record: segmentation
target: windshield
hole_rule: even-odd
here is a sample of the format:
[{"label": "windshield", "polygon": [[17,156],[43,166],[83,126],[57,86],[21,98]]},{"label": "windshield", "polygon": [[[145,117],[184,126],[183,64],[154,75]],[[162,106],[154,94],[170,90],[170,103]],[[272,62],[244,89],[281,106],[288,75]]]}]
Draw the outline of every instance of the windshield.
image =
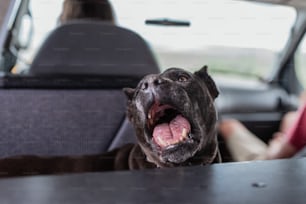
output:
[{"label": "windshield", "polygon": [[[196,70],[206,64],[213,76],[223,76],[234,79],[257,79],[266,77],[271,71],[279,53],[283,48],[289,35],[296,13],[294,9],[290,7],[258,3],[238,1],[182,1],[164,0],[144,1],[134,0],[128,1],[112,0],[116,18],[117,24],[139,33],[150,45],[162,70],[171,67],[180,67],[191,70]],[[35,52],[49,32],[55,27],[62,5],[62,0],[53,1],[41,0],[35,0],[30,3],[35,29],[32,46],[22,54],[22,59],[30,63]],[[189,22],[190,26],[170,26],[145,24],[145,20],[155,20],[157,19],[166,19]]]}]

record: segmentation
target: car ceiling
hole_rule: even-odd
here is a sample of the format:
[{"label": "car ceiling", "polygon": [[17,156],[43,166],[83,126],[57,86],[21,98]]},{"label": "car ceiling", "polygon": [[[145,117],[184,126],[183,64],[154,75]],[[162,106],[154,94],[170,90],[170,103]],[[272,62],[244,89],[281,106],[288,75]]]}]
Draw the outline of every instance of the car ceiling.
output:
[{"label": "car ceiling", "polygon": [[297,8],[306,9],[306,1],[304,0],[247,0],[245,1],[259,2],[263,2],[276,4],[287,5],[292,6]]}]

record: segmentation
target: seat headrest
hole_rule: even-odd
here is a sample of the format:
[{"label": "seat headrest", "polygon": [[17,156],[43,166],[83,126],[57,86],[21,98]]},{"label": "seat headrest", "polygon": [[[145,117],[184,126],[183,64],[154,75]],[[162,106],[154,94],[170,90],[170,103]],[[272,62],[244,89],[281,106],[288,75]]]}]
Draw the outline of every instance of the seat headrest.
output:
[{"label": "seat headrest", "polygon": [[148,74],[159,73],[160,71],[151,51],[145,41],[138,35],[131,31],[108,23],[83,21],[78,21],[66,24],[57,28],[50,34],[41,47],[33,61],[29,71],[30,74],[37,75],[87,75],[120,76],[132,76],[141,77]]}]

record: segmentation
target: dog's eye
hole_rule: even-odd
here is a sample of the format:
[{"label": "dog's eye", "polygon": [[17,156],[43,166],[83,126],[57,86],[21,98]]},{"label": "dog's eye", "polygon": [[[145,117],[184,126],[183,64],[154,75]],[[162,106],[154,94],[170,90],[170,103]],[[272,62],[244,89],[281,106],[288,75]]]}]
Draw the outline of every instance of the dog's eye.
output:
[{"label": "dog's eye", "polygon": [[180,75],[178,78],[179,83],[180,82],[184,82],[188,81],[189,77],[185,75]]}]

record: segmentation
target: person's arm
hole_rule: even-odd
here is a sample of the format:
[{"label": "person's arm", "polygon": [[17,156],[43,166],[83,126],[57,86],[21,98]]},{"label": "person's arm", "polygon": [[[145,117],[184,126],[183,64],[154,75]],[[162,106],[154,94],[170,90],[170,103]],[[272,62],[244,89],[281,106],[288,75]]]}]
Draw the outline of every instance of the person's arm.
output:
[{"label": "person's arm", "polygon": [[298,114],[299,112],[297,119],[286,135],[287,140],[291,145],[297,149],[297,151],[301,150],[302,148],[306,146],[306,102],[299,111]]},{"label": "person's arm", "polygon": [[277,137],[276,137],[270,142],[267,153],[267,159],[275,159],[288,158],[293,156],[304,147],[306,146],[306,104],[304,104],[297,112],[296,118],[292,125],[288,130],[287,132],[283,133],[279,133],[277,134],[283,134]]}]

